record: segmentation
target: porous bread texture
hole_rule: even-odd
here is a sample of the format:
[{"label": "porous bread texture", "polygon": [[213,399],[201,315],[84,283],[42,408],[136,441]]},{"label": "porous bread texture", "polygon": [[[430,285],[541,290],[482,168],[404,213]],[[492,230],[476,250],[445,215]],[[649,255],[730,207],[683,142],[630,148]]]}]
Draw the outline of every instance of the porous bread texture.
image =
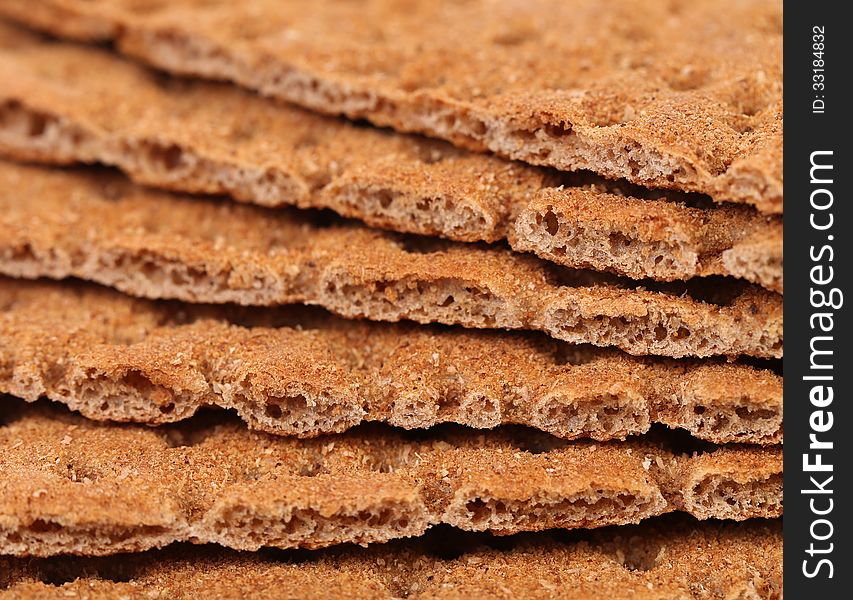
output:
[{"label": "porous bread texture", "polygon": [[570,270],[498,247],[463,244],[378,231],[299,210],[269,210],[219,201],[183,197],[141,189],[110,173],[57,171],[0,162],[0,272],[14,277],[81,277],[143,297],[218,303],[232,302],[246,305],[317,304],[343,316],[386,321],[405,319],[473,327],[539,330],[564,341],[618,347],[630,353],[674,356],[746,355],[777,358],[782,356],[782,296],[759,287],[732,280],[715,279],[663,284],[630,281],[595,272]]},{"label": "porous bread texture", "polygon": [[51,163],[96,162],[119,167],[133,179],[146,184],[183,191],[227,194],[240,201],[267,206],[291,205],[329,209],[378,227],[463,241],[494,241],[508,238],[511,246],[565,266],[611,271],[625,276],[669,281],[709,275],[731,275],[782,292],[782,221],[744,206],[727,205],[709,208],[707,199],[678,193],[663,194],[586,175],[571,176],[455,149],[445,144],[362,127],[275,103],[225,85],[170,81],[103,51],[43,40],[0,22],[0,35],[7,37],[0,49],[0,68],[7,74],[0,95],[0,151],[8,156]]},{"label": "porous bread texture", "polygon": [[93,600],[118,598],[193,598],[197,597],[262,598],[291,594],[310,599],[345,598],[377,599],[526,598],[547,600],[557,596],[571,600],[652,600],[699,597],[709,600],[779,600],[782,596],[782,529],[780,521],[751,521],[744,523],[692,522],[686,519],[657,518],[636,526],[606,528],[570,538],[546,533],[516,535],[498,540],[478,534],[436,530],[416,540],[395,541],[367,548],[336,548],[297,553],[242,553],[210,547],[172,546],[166,549],[106,558],[61,557],[44,559],[0,558],[0,598],[39,599],[65,595]]},{"label": "porous bread texture", "polygon": [[782,268],[782,222],[780,218],[761,216],[743,207],[730,206],[707,209],[664,201],[651,201],[599,192],[592,188],[554,188],[541,191],[519,211],[508,234],[509,245],[515,250],[531,252],[546,260],[564,265],[610,271],[636,278],[648,277],[669,281],[709,275],[726,275],[742,278],[781,293],[783,289]]},{"label": "porous bread texture", "polygon": [[725,445],[705,453],[682,454],[651,440],[607,443],[567,442],[533,430],[499,430],[474,436],[466,429],[433,430],[413,439],[382,427],[355,429],[347,433],[305,440],[253,433],[234,420],[208,417],[159,428],[99,424],[46,404],[31,405],[9,398],[3,404],[4,425],[0,429],[0,553],[18,555],[105,554],[159,547],[174,541],[211,542],[238,549],[257,549],[262,546],[316,548],[344,542],[366,543],[419,535],[440,522],[462,529],[504,534],[554,528],[587,528],[632,523],[667,512],[682,511],[703,518],[743,519],[781,516],[781,447]]},{"label": "porous bread texture", "polygon": [[522,3],[505,0],[480,0],[462,3],[372,1],[355,4],[324,0],[305,6],[269,0],[242,3],[202,0],[171,2],[128,0],[6,0],[0,7],[5,15],[59,35],[113,42],[120,50],[172,72],[230,80],[257,91],[322,112],[368,119],[376,124],[446,139],[459,146],[565,170],[589,169],[608,177],[623,178],[642,185],[707,193],[716,199],[751,204],[768,213],[782,213],[782,5],[774,0],[651,1],[641,7],[617,0],[533,0]]},{"label": "porous bread texture", "polygon": [[613,351],[568,345],[543,336],[350,321],[299,309],[240,309],[145,301],[87,284],[30,282],[0,278],[0,391],[33,401],[45,396],[91,418],[159,424],[186,419],[206,404],[235,409],[249,427],[275,434],[311,437],[324,433],[339,432],[366,421],[378,421],[410,429],[451,422],[483,429],[513,423],[532,426],[563,438],[587,437],[604,440],[646,433],[653,422],[684,429],[696,437],[718,443],[734,442],[778,444],[783,436],[782,378],[773,372],[736,363],[641,359]]}]

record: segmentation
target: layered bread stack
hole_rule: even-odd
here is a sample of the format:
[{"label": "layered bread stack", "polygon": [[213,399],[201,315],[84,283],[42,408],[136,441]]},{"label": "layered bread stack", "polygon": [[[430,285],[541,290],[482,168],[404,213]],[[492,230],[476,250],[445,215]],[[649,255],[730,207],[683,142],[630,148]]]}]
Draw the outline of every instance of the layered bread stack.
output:
[{"label": "layered bread stack", "polygon": [[781,592],[782,437],[782,345],[781,7],[777,2],[484,0],[461,2],[210,0],[0,0],[0,300],[0,593],[0,597],[163,598],[197,597],[544,598],[780,598]]}]

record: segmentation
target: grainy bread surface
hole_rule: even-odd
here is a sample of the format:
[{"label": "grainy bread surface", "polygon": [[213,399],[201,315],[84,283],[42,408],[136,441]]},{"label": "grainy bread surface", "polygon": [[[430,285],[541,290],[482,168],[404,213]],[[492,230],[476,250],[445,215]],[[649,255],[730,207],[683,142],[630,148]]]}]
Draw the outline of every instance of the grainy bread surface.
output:
[{"label": "grainy bread surface", "polygon": [[411,438],[379,425],[306,441],[247,431],[240,421],[217,414],[199,415],[185,423],[157,428],[96,423],[47,404],[30,405],[9,397],[2,405],[4,424],[0,429],[0,553],[19,555],[106,554],[158,547],[175,541],[212,542],[238,549],[256,549],[263,546],[316,548],[344,542],[366,543],[419,535],[435,524],[447,524],[461,529],[505,534],[553,528],[589,528],[637,522],[670,511],[683,511],[700,519],[719,518],[741,520],[754,517],[779,517],[782,512],[782,458],[780,447],[727,445],[691,455],[652,439],[627,442],[569,442],[529,429],[502,429],[474,436],[465,428],[439,429]]},{"label": "grainy bread surface", "polygon": [[81,598],[89,599],[138,598],[304,598],[428,599],[441,598],[515,598],[589,600],[648,600],[700,598],[711,600],[751,599],[778,600],[782,597],[782,523],[756,520],[745,523],[697,523],[684,519],[661,518],[639,525],[599,530],[579,535],[526,534],[497,539],[478,534],[437,531],[417,540],[398,541],[368,548],[337,548],[307,552],[280,552],[241,553],[210,547],[173,546],[163,550],[104,558],[0,559],[0,599]]},{"label": "grainy bread surface", "polygon": [[13,18],[64,36],[114,41],[121,50],[172,71],[235,81],[252,89],[320,111],[363,118],[404,131],[415,131],[452,141],[456,145],[566,170],[587,169],[644,185],[704,192],[717,199],[753,204],[764,212],[782,213],[782,5],[776,0],[724,0],[631,2],[590,0],[483,0],[460,2],[373,0],[366,2],[256,0],[244,3],[204,0],[165,2],[157,0],[5,0],[0,9]]},{"label": "grainy bread surface", "polygon": [[80,276],[139,296],[214,303],[233,302],[246,305],[317,304],[343,316],[395,321],[402,319],[477,327],[541,330],[563,341],[618,347],[630,353],[675,356],[748,355],[777,358],[782,356],[782,296],[759,287],[734,280],[713,279],[668,284],[635,282],[600,273],[571,270],[499,247],[457,243],[379,231],[305,211],[261,208],[148,191],[110,173],[57,171],[0,162],[0,272],[19,278]]},{"label": "grainy bread surface", "polygon": [[717,443],[736,442],[772,444],[782,443],[782,378],[769,370],[716,361],[642,359],[614,351],[568,345],[543,336],[350,321],[331,317],[322,311],[199,306],[134,299],[108,289],[77,283],[54,284],[0,279],[0,391],[33,401],[45,395],[91,418],[156,424],[185,420],[206,404],[234,409],[251,428],[281,435],[311,436],[345,430],[364,421],[379,421],[411,429],[452,422],[480,429],[513,423],[533,426],[563,438],[589,437],[604,440],[645,433],[654,422],[685,430],[697,437]]},{"label": "grainy bread surface", "polygon": [[222,193],[241,201],[268,206],[292,205],[328,209],[382,228],[467,241],[509,240],[511,246],[565,266],[612,271],[629,277],[674,280],[711,275],[738,276],[778,291],[782,290],[782,218],[759,214],[755,209],[732,205],[712,207],[706,197],[673,193],[664,194],[587,175],[569,175],[454,149],[447,144],[361,127],[266,100],[227,85],[168,80],[103,51],[45,40],[0,23],[0,67],[6,75],[0,95],[0,151],[12,157],[56,163],[97,162],[117,166],[138,182],[189,192]]}]

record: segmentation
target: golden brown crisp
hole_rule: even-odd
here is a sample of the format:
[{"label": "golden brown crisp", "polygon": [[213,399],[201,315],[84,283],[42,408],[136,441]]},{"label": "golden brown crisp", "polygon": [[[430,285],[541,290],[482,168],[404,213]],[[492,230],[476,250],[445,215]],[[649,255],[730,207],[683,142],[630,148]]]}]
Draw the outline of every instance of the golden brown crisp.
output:
[{"label": "golden brown crisp", "polygon": [[0,22],[0,68],[6,75],[0,94],[0,151],[9,156],[52,163],[97,162],[117,166],[138,182],[182,191],[227,194],[240,201],[262,205],[328,208],[376,227],[466,241],[508,240],[512,247],[566,266],[610,271],[638,279],[676,280],[709,275],[733,275],[782,292],[782,222],[779,216],[768,216],[742,205],[711,206],[707,198],[673,192],[665,194],[588,175],[568,175],[455,149],[450,145],[355,125],[266,100],[231,86],[169,80],[100,50],[44,40]]},{"label": "golden brown crisp", "polygon": [[141,0],[7,0],[0,4],[3,14],[60,35],[113,42],[121,50],[167,70],[230,80],[269,96],[291,101],[318,111],[369,119],[375,124],[428,134],[474,150],[489,150],[503,156],[566,170],[586,169],[648,186],[704,192],[717,199],[751,204],[768,213],[782,213],[782,4],[776,0],[656,0],[639,3],[620,0],[477,0],[462,2],[371,0],[364,2],[317,1]]},{"label": "golden brown crisp", "polygon": [[0,558],[0,591],[1,599],[83,598],[93,600],[169,598],[188,599],[201,597],[265,599],[271,597],[397,599],[526,598],[548,600],[557,596],[571,600],[655,600],[680,598],[780,600],[782,592],[782,529],[779,521],[753,521],[745,523],[698,523],[685,519],[663,518],[639,525],[608,528],[567,540],[562,536],[543,533],[496,539],[477,534],[437,531],[416,540],[398,541],[366,548],[338,548],[296,553],[240,553],[211,547],[173,546],[163,550],[105,558],[64,557],[44,559]]},{"label": "golden brown crisp", "polygon": [[0,278],[0,390],[33,401],[45,395],[91,418],[159,424],[186,419],[207,404],[234,409],[251,428],[281,435],[312,437],[322,433],[339,432],[365,421],[379,421],[410,429],[451,422],[482,429],[512,423],[530,425],[563,438],[589,437],[604,440],[645,433],[654,422],[689,431],[694,436],[718,443],[733,442],[777,444],[782,442],[782,378],[769,371],[734,363],[640,359],[619,352],[565,344],[540,335],[500,333],[407,325],[378,324],[334,318],[321,311],[200,306],[135,299],[107,289],[79,283],[52,284]]},{"label": "golden brown crisp", "polygon": [[682,511],[701,519],[744,519],[782,515],[782,447],[726,445],[704,452],[682,453],[650,439],[608,443],[568,442],[528,429],[503,429],[475,435],[468,429],[444,429],[412,437],[378,426],[304,441],[248,431],[239,421],[210,414],[161,428],[96,423],[53,406],[27,404],[8,396],[0,409],[4,422],[0,434],[0,554],[43,556],[65,553],[102,555],[158,547],[176,541],[209,542],[253,551],[263,546],[317,548],[345,542],[367,543],[420,535],[436,524],[448,524],[461,529],[505,534],[554,528],[587,528],[633,523],[665,512]]},{"label": "golden brown crisp", "polygon": [[782,355],[782,295],[735,280],[715,279],[663,284],[630,281],[595,272],[569,270],[507,249],[388,233],[292,209],[271,210],[225,202],[171,195],[139,188],[112,173],[57,171],[0,162],[0,272],[19,278],[80,276],[138,296],[215,303],[233,302],[245,305],[317,304],[343,316],[386,321],[408,320],[478,327],[539,330],[564,341],[618,347],[630,353],[674,356],[747,355],[778,358]]}]

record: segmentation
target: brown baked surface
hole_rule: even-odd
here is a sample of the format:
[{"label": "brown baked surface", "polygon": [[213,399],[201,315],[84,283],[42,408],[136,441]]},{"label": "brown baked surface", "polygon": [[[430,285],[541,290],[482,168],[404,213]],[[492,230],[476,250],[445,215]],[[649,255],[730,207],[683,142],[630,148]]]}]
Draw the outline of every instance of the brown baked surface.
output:
[{"label": "brown baked surface", "polygon": [[634,278],[677,280],[696,276],[727,275],[741,277],[777,291],[782,291],[782,220],[741,205],[712,206],[707,198],[671,192],[664,194],[587,175],[569,175],[455,149],[446,144],[355,125],[270,101],[227,85],[169,80],[101,50],[50,41],[0,23],[0,68],[6,74],[0,96],[0,151],[11,157],[55,163],[98,162],[117,166],[139,182],[182,191],[227,194],[238,200],[268,206],[295,205],[301,207],[328,208],[376,227],[466,241],[494,241],[508,238],[511,246],[565,266],[611,271]]},{"label": "brown baked surface", "polygon": [[0,434],[0,554],[43,556],[61,553],[100,554],[142,550],[178,541],[211,542],[239,549],[256,549],[263,546],[316,548],[344,542],[366,543],[419,535],[437,523],[468,530],[508,533],[555,528],[588,528],[631,523],[666,512],[683,511],[701,519],[718,518],[740,520],[755,517],[779,517],[782,512],[782,447],[727,445],[698,452],[692,447],[685,453],[653,438],[622,442],[569,442],[529,429],[502,429],[474,435],[468,428],[440,428],[412,437],[383,426],[359,427],[346,433],[303,440],[247,431],[241,422],[224,413],[207,413],[181,423],[158,428],[97,423],[50,404],[31,405],[7,396],[2,405],[3,424]]},{"label": "brown baked surface", "polygon": [[723,600],[742,598],[780,599],[782,592],[782,523],[758,520],[743,523],[693,522],[687,519],[658,518],[637,526],[610,528],[570,536],[545,533],[517,535],[498,539],[478,534],[439,530],[416,540],[397,541],[368,548],[350,547],[311,551],[240,553],[209,546],[176,545],[163,550],[105,558],[66,557],[43,559],[0,558],[0,594],[0,598],[40,599],[57,597],[97,599],[130,598],[270,598],[432,598],[565,598],[573,600],[619,600],[693,598]]},{"label": "brown baked surface", "polygon": [[482,0],[454,2],[375,0],[353,3],[324,0],[307,2],[196,0],[165,2],[158,0],[5,0],[0,7],[6,15],[57,34],[86,39],[113,40],[121,50],[171,71],[228,80],[318,111],[368,119],[375,123],[446,139],[459,146],[568,170],[585,169],[649,186],[704,192],[718,199],[752,204],[765,212],[782,213],[782,5],[777,0],[656,0],[638,4],[616,0]]},{"label": "brown baked surface", "polygon": [[0,278],[0,391],[33,401],[45,395],[91,418],[157,424],[185,420],[206,404],[234,409],[251,428],[277,434],[308,437],[345,430],[364,421],[379,421],[410,429],[451,422],[481,429],[513,423],[533,426],[563,438],[587,437],[604,440],[645,433],[654,422],[686,430],[696,437],[719,443],[734,442],[778,444],[783,437],[782,376],[743,364],[709,361],[644,359],[609,350],[569,345],[540,335],[373,323],[335,318],[322,311],[202,306],[141,300],[89,284],[32,282]]},{"label": "brown baked surface", "polygon": [[749,355],[780,358],[782,354],[782,295],[737,280],[713,279],[667,284],[626,280],[599,273],[571,270],[499,247],[458,243],[379,231],[312,212],[289,209],[270,210],[215,200],[181,197],[136,187],[113,173],[60,171],[0,162],[0,272],[24,278],[76,276],[112,286],[138,296],[248,305],[317,304],[343,316],[392,321],[403,319],[478,327],[540,330],[565,341],[619,347],[630,353],[676,356]]}]

